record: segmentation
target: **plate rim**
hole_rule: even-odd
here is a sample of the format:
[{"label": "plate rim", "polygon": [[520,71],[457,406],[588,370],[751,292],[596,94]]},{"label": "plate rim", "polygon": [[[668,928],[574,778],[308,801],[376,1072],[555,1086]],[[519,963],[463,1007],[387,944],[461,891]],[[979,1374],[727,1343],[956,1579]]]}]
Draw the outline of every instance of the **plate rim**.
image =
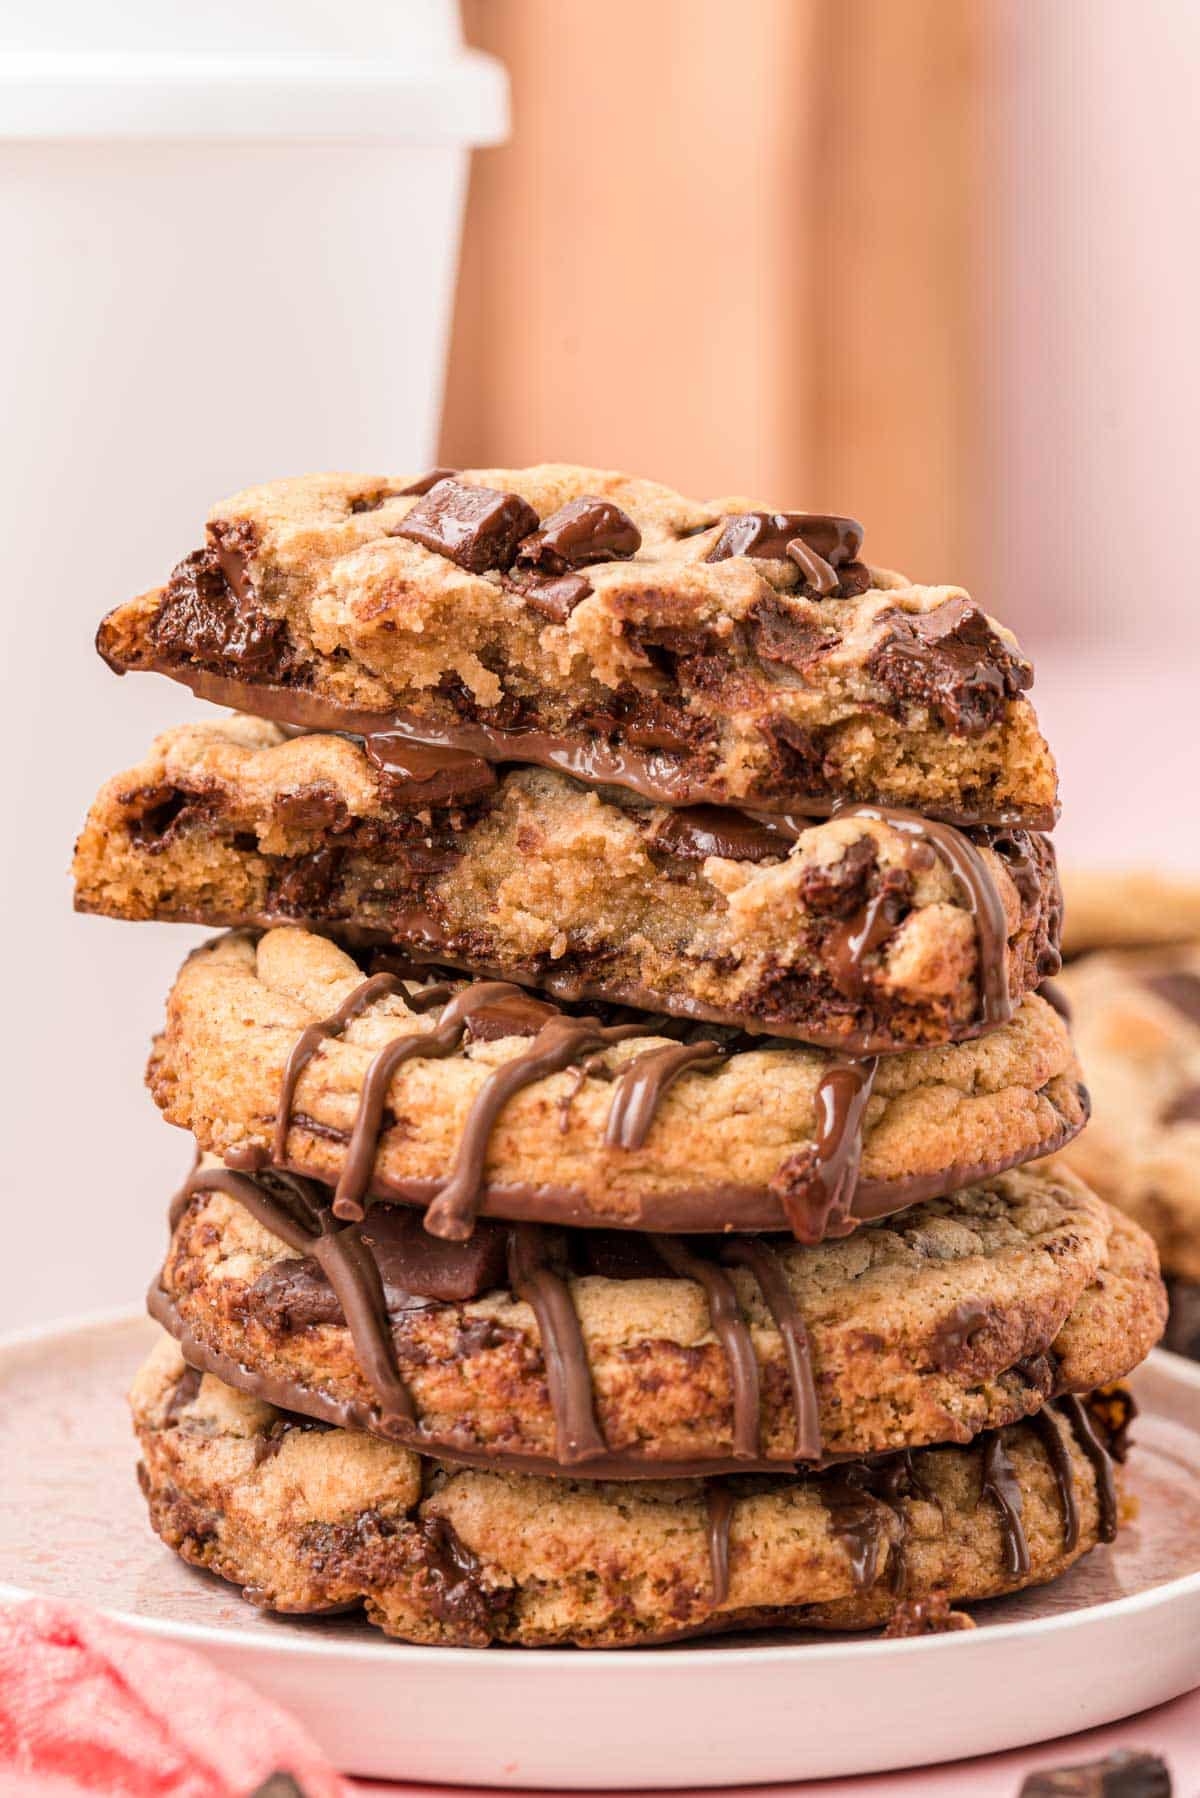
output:
[{"label": "plate rim", "polygon": [[[271,1641],[237,1624],[226,1627],[156,1618],[115,1608],[101,1613],[127,1627],[180,1643],[258,1653],[399,1666],[406,1662],[426,1663],[434,1656],[438,1666],[524,1666],[578,1667],[585,1662],[598,1678],[602,1667],[613,1667],[614,1677],[634,1665],[661,1664],[665,1656],[684,1667],[720,1665],[778,1663],[819,1653],[825,1665],[919,1654],[984,1652],[984,1644],[1002,1644],[1016,1637],[1039,1640],[1079,1626],[1082,1619],[1104,1624],[1200,1595],[1200,1568],[1155,1586],[1077,1610],[989,1625],[984,1629],[921,1637],[715,1647],[696,1644],[658,1644],[650,1655],[645,1647],[584,1650],[574,1647],[506,1647],[468,1648],[395,1642],[388,1639],[347,1643],[315,1636],[310,1640],[288,1635]],[[153,1321],[138,1306],[124,1305],[58,1318],[0,1334],[0,1357],[69,1335]],[[1200,1394],[1200,1365],[1170,1351],[1155,1348],[1136,1372],[1147,1368]],[[0,1580],[0,1603],[22,1603],[44,1597],[35,1590]]]}]

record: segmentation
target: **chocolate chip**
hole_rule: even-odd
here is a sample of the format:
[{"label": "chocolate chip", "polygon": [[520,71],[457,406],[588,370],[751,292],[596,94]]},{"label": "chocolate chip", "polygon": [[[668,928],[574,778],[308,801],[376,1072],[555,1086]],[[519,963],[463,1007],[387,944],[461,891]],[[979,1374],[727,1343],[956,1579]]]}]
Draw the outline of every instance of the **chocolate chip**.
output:
[{"label": "chocolate chip", "polygon": [[788,832],[770,826],[734,809],[712,806],[697,806],[669,811],[654,831],[650,840],[651,846],[687,860],[702,860],[710,856],[755,863],[786,856],[792,840]]},{"label": "chocolate chip", "polygon": [[219,672],[235,671],[238,676],[285,681],[298,665],[286,623],[239,599],[228,573],[234,566],[226,551],[224,568],[218,550],[211,545],[186,557],[171,574],[159,607],[147,630],[155,651],[168,662],[186,661]]},{"label": "chocolate chip", "polygon": [[802,616],[782,598],[762,600],[748,614],[755,634],[754,647],[760,659],[785,664],[797,670],[806,669],[838,641],[836,634],[812,619]]},{"label": "chocolate chip", "polygon": [[391,806],[427,807],[479,796],[495,787],[497,777],[492,765],[469,752],[450,748],[421,746],[396,732],[376,732],[363,739],[366,757],[378,774],[382,798]]},{"label": "chocolate chip", "polygon": [[408,538],[475,574],[511,566],[519,542],[538,527],[537,513],[518,494],[469,485],[447,477],[437,482],[393,529],[391,534]]},{"label": "chocolate chip", "polygon": [[273,910],[286,917],[315,918],[327,904],[336,884],[344,854],[343,849],[326,844],[312,853],[293,859],[275,886],[270,901]]},{"label": "chocolate chip", "polygon": [[471,1625],[486,1629],[490,1618],[507,1607],[509,1595],[505,1589],[490,1589],[482,1583],[483,1564],[457,1535],[448,1519],[440,1516],[424,1517],[418,1527],[420,1545],[419,1558],[424,1577],[425,1599],[433,1615],[440,1621]]},{"label": "chocolate chip", "polygon": [[352,823],[345,802],[332,789],[313,785],[276,794],[272,803],[272,813],[283,828],[315,834],[344,832]]},{"label": "chocolate chip", "polygon": [[502,577],[502,583],[510,591],[517,593],[534,610],[556,625],[565,623],[577,605],[594,591],[585,577],[578,574],[542,575],[530,570],[518,570]]},{"label": "chocolate chip", "polygon": [[1171,1798],[1172,1784],[1168,1769],[1161,1757],[1144,1751],[1118,1750],[1101,1760],[1039,1771],[1027,1776],[1020,1789],[1020,1798]]},{"label": "chocolate chip", "polygon": [[199,1370],[190,1366],[186,1366],[176,1383],[166,1408],[166,1420],[173,1420],[194,1401],[199,1392],[203,1374]]},{"label": "chocolate chip", "polygon": [[581,566],[633,556],[641,546],[641,534],[631,518],[621,508],[606,500],[590,496],[582,496],[564,505],[547,518],[537,530],[521,542],[516,559],[518,568],[535,569],[544,574],[559,575]]},{"label": "chocolate chip", "polygon": [[[807,578],[823,564],[819,577],[821,581],[844,564],[856,562],[863,543],[863,526],[853,519],[821,514],[749,512],[727,516],[721,534],[705,559],[709,564],[735,556],[796,561]],[[833,583],[817,587],[820,592],[833,591]]]},{"label": "chocolate chip", "polygon": [[868,657],[864,671],[903,703],[926,705],[935,711],[947,729],[956,734],[978,734],[994,724],[1002,714],[1006,701],[1032,685],[1032,667],[1008,648],[979,609],[965,597],[946,601],[929,612],[912,614],[897,611],[886,614],[887,631]]},{"label": "chocolate chip", "polygon": [[834,918],[846,918],[860,909],[868,900],[878,863],[878,849],[873,837],[864,836],[849,845],[838,859],[830,863],[801,864],[797,870],[799,892],[805,906],[810,911]]},{"label": "chocolate chip", "polygon": [[408,485],[397,490],[399,496],[423,496],[429,493],[431,489],[443,480],[453,478],[458,471],[454,469],[436,467]]}]

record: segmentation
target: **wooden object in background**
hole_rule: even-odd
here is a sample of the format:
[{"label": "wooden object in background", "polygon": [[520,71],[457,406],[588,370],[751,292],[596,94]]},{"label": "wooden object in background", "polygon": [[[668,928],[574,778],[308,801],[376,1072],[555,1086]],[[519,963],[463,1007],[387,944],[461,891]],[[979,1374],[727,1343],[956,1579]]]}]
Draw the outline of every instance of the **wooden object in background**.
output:
[{"label": "wooden object in background", "polygon": [[924,578],[967,578],[972,561],[978,415],[973,187],[981,20],[974,0],[539,0],[465,0],[467,36],[503,59],[512,74],[515,129],[510,145],[476,155],[444,416],[443,461],[515,465],[552,456],[648,472],[698,496],[741,491],[775,503],[852,512],[866,521],[871,554]]}]

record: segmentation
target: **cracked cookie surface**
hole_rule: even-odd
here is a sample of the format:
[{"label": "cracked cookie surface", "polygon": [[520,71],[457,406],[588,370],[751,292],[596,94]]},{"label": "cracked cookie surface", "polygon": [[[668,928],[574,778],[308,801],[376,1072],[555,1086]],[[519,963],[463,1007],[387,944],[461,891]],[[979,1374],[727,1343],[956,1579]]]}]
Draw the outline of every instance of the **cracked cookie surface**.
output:
[{"label": "cracked cookie surface", "polygon": [[[161,670],[221,703],[301,727],[395,733],[485,756],[572,769],[588,780],[629,786],[670,804],[739,804],[774,812],[827,808],[838,798],[887,801],[954,822],[1014,823],[1048,829],[1057,815],[1057,773],[1025,693],[1033,677],[1012,636],[953,586],[923,587],[858,560],[862,531],[850,521],[760,512],[740,497],[693,503],[661,485],[608,471],[550,464],[523,470],[465,470],[439,486],[371,476],[313,475],[248,490],[213,508],[205,547],[183,561],[166,584],[116,609],[101,625],[97,646],[113,668]],[[564,528],[561,514],[582,506],[598,529]]]},{"label": "cracked cookie surface", "polygon": [[[885,1212],[1048,1152],[1081,1127],[1087,1112],[1066,1026],[1045,1000],[1027,996],[1010,1023],[968,1043],[881,1057],[864,1090],[862,1069],[800,1044],[748,1047],[736,1037],[727,1054],[702,1070],[686,1067],[661,1094],[640,1140],[614,1146],[609,1134],[621,1076],[640,1054],[673,1052],[653,1019],[641,1018],[623,1042],[591,1040],[591,1047],[508,1095],[485,1133],[474,1128],[498,1077],[550,1035],[572,1029],[524,994],[534,1020],[501,1027],[526,1033],[496,1036],[481,1028],[427,1053],[418,1042],[377,1099],[377,1124],[351,1158],[369,1067],[384,1047],[417,1036],[432,1044],[439,1012],[425,1008],[419,981],[380,997],[309,1058],[293,1087],[280,1166],[336,1185],[356,1158],[365,1193],[433,1206],[451,1180],[475,1180],[471,1206],[480,1214],[556,1223],[666,1230],[799,1228],[795,1214],[824,1168],[817,1096],[828,1080],[851,1077],[862,1135],[856,1185],[852,1176],[856,1133],[848,1122],[838,1145],[840,1190],[858,1217]],[[263,936],[231,933],[191,955],[176,980],[147,1074],[152,1095],[169,1120],[191,1131],[206,1151],[270,1154],[278,1131],[285,1068],[300,1036],[363,990],[363,970],[330,940],[295,929],[278,929]]]},{"label": "cracked cookie surface", "polygon": [[1138,1220],[1155,1237],[1165,1272],[1191,1282],[1200,1281],[1200,946],[1089,954],[1067,965],[1059,984],[1068,1004],[1094,1108],[1089,1130],[1063,1156],[1100,1194]]},{"label": "cracked cookie surface", "polygon": [[[1150,1238],[1063,1171],[1018,1171],[813,1248],[759,1237],[745,1259],[739,1237],[720,1242],[713,1257],[731,1280],[747,1351],[756,1363],[755,1427],[758,1456],[786,1464],[796,1460],[799,1401],[782,1330],[789,1311],[798,1324],[816,1421],[815,1458],[858,1456],[970,1438],[1039,1410],[1055,1394],[1113,1384],[1144,1358],[1163,1330],[1165,1302]],[[558,1438],[540,1318],[508,1282],[504,1226],[482,1223],[469,1250],[431,1250],[412,1213],[378,1206],[360,1230],[380,1271],[396,1367],[414,1402],[411,1425],[386,1416],[386,1396],[371,1379],[372,1361],[319,1261],[281,1240],[239,1198],[234,1190],[186,1190],[152,1309],[182,1342],[190,1362],[293,1411],[394,1437],[435,1455],[555,1472]],[[651,1241],[570,1231],[553,1246],[579,1334],[553,1344],[557,1359],[578,1349],[605,1456],[564,1469],[576,1478],[668,1476],[675,1461],[736,1472],[735,1367],[699,1282],[670,1274]],[[788,1289],[782,1307],[754,1269],[764,1256]]]},{"label": "cracked cookie surface", "polygon": [[[706,1483],[678,1481],[601,1486],[444,1467],[369,1436],[310,1427],[187,1368],[173,1343],[163,1341],[137,1376],[131,1399],[143,1461],[140,1475],[155,1530],[183,1558],[235,1582],[260,1606],[297,1613],[365,1607],[369,1621],[401,1639],[444,1644],[631,1646],[721,1629],[778,1626],[854,1629],[878,1626],[925,1596],[966,1603],[1053,1579],[1114,1529],[1121,1513],[1102,1448],[1092,1459],[1065,1418],[1054,1417],[1053,1441],[1025,1423],[965,1447],[933,1449],[864,1473],[736,1480],[726,1483],[716,1514]],[[1019,1521],[1019,1544],[995,1495],[998,1488]]]},{"label": "cracked cookie surface", "polygon": [[953,846],[983,888],[983,904],[914,824],[851,816],[785,830],[730,811],[622,804],[555,772],[504,770],[490,787],[454,793],[455,767],[401,783],[375,767],[359,744],[326,734],[285,740],[272,726],[242,719],[183,727],[158,738],[145,762],[105,783],[78,842],[74,868],[78,908],[114,916],[264,927],[290,920],[400,944],[417,953],[575,997],[601,998],[866,1052],[960,1039],[981,1030],[997,986],[1000,1012],[1059,967],[1056,940],[1061,905],[1050,842],[1035,832],[981,830]]}]

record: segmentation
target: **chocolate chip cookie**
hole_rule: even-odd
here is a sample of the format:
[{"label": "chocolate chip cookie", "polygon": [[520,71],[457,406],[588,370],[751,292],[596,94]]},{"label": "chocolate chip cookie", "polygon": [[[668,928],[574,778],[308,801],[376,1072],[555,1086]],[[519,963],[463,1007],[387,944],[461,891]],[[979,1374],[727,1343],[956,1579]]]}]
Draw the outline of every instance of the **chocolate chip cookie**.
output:
[{"label": "chocolate chip cookie", "polygon": [[253,1603],[284,1612],[325,1612],[365,1606],[368,1619],[392,1636],[431,1643],[631,1646],[750,1626],[858,1629],[880,1625],[923,1598],[968,1603],[1050,1580],[1117,1531],[1124,1509],[1108,1449],[1107,1412],[1075,1399],[1059,1401],[1032,1422],[986,1434],[970,1444],[847,1464],[826,1473],[612,1486],[448,1467],[367,1435],[316,1426],[189,1370],[172,1342],[163,1341],[136,1378],[131,1401],[142,1454],[141,1479],[155,1530],[186,1559],[240,1585]]},{"label": "chocolate chip cookie", "polygon": [[452,1240],[468,1237],[476,1216],[654,1230],[789,1229],[810,1242],[1053,1150],[1082,1127],[1087,1109],[1066,1027],[1050,1005],[1030,994],[1009,1023],[970,1043],[865,1060],[842,1059],[803,1045],[680,1027],[643,1014],[572,1012],[504,983],[416,980],[385,971],[369,974],[334,943],[296,928],[231,934],[191,955],[175,983],[147,1076],[162,1112],[223,1158],[258,1159],[335,1186],[335,1214],[353,1220],[370,1197],[424,1205],[427,1230]]},{"label": "chocolate chip cookie", "polygon": [[1059,891],[1049,839],[1027,831],[981,829],[971,834],[876,807],[821,823],[753,818],[729,809],[635,805],[595,793],[565,775],[533,769],[496,770],[478,759],[466,772],[426,750],[427,767],[382,767],[350,740],[322,734],[285,741],[271,725],[233,721],[185,727],[159,738],[145,762],[108,782],[95,802],[75,854],[76,906],[124,918],[182,919],[217,926],[300,922],[578,998],[596,998],[867,1053],[966,1038],[1009,1017],[1018,998],[1058,969]]},{"label": "chocolate chip cookie", "polygon": [[102,622],[97,647],[113,669],[163,671],[209,699],[297,727],[358,733],[389,754],[413,744],[449,748],[470,757],[546,765],[672,805],[727,804],[775,813],[817,813],[843,799],[893,803],[945,821],[1051,827],[1057,814],[1057,773],[1026,694],[1034,676],[1013,637],[954,586],[920,586],[862,561],[862,528],[852,519],[761,510],[740,497],[695,503],[653,482],[571,465],[438,472],[422,480],[318,474],[247,490],[213,509],[204,547],[185,558],[164,585],[120,607]]},{"label": "chocolate chip cookie", "polygon": [[1063,1171],[1022,1169],[809,1249],[780,1238],[725,1236],[713,1241],[480,1223],[464,1246],[428,1237],[416,1212],[378,1205],[361,1225],[337,1226],[327,1187],[229,1171],[209,1158],[176,1200],[171,1246],[149,1306],[181,1342],[189,1362],[292,1412],[385,1435],[440,1458],[602,1480],[737,1471],[958,1442],[1040,1410],[1051,1396],[1114,1383],[1144,1358],[1162,1331],[1166,1305],[1150,1238]]}]

